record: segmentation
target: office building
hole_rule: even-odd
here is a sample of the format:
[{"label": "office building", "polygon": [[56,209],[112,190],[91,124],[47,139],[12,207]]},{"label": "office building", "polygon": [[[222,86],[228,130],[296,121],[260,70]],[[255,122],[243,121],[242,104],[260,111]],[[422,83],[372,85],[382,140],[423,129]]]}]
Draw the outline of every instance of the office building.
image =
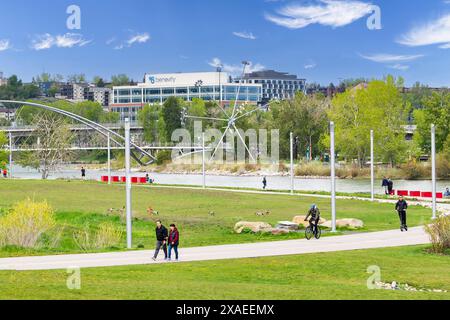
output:
[{"label": "office building", "polygon": [[275,70],[266,70],[262,71],[259,71],[246,74],[244,77],[235,79],[235,83],[258,84],[262,86],[262,102],[267,103],[274,100],[292,99],[298,91],[305,92],[306,84],[306,79],[300,79],[295,75],[291,75],[287,73],[274,71]]},{"label": "office building", "polygon": [[186,101],[191,101],[195,98],[200,98],[206,101],[215,101],[220,102],[225,106],[236,100],[243,103],[257,104],[261,102],[262,88],[262,84],[244,84],[240,86],[233,82],[226,72],[200,72],[198,73],[150,74],[145,75],[144,82],[133,86],[122,86],[113,88],[113,97],[111,100],[110,110],[121,114],[122,119],[127,117],[136,121],[137,113],[145,104],[162,104],[170,97],[177,97]]}]

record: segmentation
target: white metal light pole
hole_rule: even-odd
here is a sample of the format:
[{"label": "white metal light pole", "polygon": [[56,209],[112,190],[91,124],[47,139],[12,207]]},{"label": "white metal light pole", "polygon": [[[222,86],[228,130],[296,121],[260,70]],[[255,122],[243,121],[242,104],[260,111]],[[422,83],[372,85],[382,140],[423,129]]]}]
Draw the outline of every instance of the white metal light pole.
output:
[{"label": "white metal light pole", "polygon": [[108,152],[107,150],[108,156],[108,161],[107,165],[108,175],[108,184],[111,184],[111,146],[110,135],[108,132],[107,140],[107,144]]},{"label": "white metal light pole", "polygon": [[291,194],[294,194],[294,139],[292,131],[290,134],[290,168],[291,186]]},{"label": "white metal light pole", "polygon": [[10,130],[9,135],[9,169],[9,178],[12,179],[13,175],[12,163],[13,157],[13,151],[12,146],[13,148],[13,142],[12,133]]},{"label": "white metal light pole", "polygon": [[331,175],[331,199],[332,221],[332,232],[336,232],[336,189],[335,166],[335,126],[334,122],[330,122],[330,153]]},{"label": "white metal light pole", "polygon": [[131,205],[132,207],[131,198],[131,178],[130,173],[131,169],[130,156],[130,123],[128,117],[125,120],[125,157],[126,191],[126,218],[127,240],[127,248],[130,249],[132,248],[132,210]]},{"label": "white metal light pole", "polygon": [[370,132],[371,154],[371,201],[374,201],[375,199],[375,193],[374,186],[375,182],[374,167],[374,130],[371,130]]},{"label": "white metal light pole", "polygon": [[431,143],[432,163],[432,203],[433,219],[436,219],[437,210],[436,197],[436,148],[435,133],[436,129],[434,124],[432,124],[431,127]]},{"label": "white metal light pole", "polygon": [[202,170],[203,184],[203,188],[206,189],[206,178],[205,161],[206,156],[205,151],[205,134],[203,131],[202,136]]}]

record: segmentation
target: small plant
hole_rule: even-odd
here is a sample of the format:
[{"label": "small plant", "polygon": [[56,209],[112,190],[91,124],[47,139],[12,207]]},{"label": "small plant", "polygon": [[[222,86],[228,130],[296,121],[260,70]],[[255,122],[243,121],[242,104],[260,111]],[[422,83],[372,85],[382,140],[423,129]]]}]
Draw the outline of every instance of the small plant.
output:
[{"label": "small plant", "polygon": [[120,243],[122,236],[123,232],[114,226],[114,224],[108,222],[100,225],[98,230],[96,234],[94,246],[96,249],[109,248],[116,246]]},{"label": "small plant", "polygon": [[444,254],[450,247],[450,216],[443,216],[443,215],[434,220],[432,224],[425,226],[425,231],[429,234],[432,245],[431,252],[439,254]]},{"label": "small plant", "polygon": [[50,230],[56,225],[53,210],[46,202],[35,202],[30,199],[27,199],[16,204],[9,213],[5,214],[0,217],[0,246],[11,245],[26,248],[36,248],[38,245],[39,238],[45,233]]},{"label": "small plant", "polygon": [[86,224],[82,229],[78,230],[73,233],[73,239],[75,243],[81,250],[85,251],[89,251],[95,249],[103,249],[107,248],[116,247],[120,243],[122,236],[122,231],[117,228],[111,222],[107,222],[99,225],[98,229],[95,233],[91,233],[89,224]]}]

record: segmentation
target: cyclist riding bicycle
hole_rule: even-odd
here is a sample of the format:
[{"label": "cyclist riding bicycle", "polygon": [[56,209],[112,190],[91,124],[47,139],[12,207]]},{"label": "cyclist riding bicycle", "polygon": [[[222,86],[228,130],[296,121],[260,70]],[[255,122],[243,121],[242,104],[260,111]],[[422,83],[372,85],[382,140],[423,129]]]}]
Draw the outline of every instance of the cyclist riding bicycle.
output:
[{"label": "cyclist riding bicycle", "polygon": [[[305,217],[305,221],[308,221],[308,218],[309,220],[309,223],[312,231],[313,229],[315,233],[316,232],[317,232],[318,225],[320,220],[320,211],[316,204],[313,204],[310,209],[306,218]],[[310,220],[309,217],[310,217],[311,217]]]}]

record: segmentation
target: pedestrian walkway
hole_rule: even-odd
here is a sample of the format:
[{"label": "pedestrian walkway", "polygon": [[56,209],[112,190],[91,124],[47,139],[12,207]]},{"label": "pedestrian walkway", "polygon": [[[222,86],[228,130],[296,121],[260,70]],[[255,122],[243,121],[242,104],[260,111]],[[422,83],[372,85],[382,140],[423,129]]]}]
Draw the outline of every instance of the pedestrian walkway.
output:
[{"label": "pedestrian walkway", "polygon": [[[325,237],[319,240],[300,240],[278,241],[259,243],[214,246],[179,249],[182,262],[251,258],[333,252],[366,249],[383,248],[426,244],[430,242],[422,227],[410,228],[408,233],[403,233],[398,230]],[[76,267],[81,268],[104,267],[156,264],[167,263],[162,260],[152,261],[153,251],[135,251],[93,254],[86,254],[8,258],[0,259],[0,270],[45,270],[64,269]]]}]

